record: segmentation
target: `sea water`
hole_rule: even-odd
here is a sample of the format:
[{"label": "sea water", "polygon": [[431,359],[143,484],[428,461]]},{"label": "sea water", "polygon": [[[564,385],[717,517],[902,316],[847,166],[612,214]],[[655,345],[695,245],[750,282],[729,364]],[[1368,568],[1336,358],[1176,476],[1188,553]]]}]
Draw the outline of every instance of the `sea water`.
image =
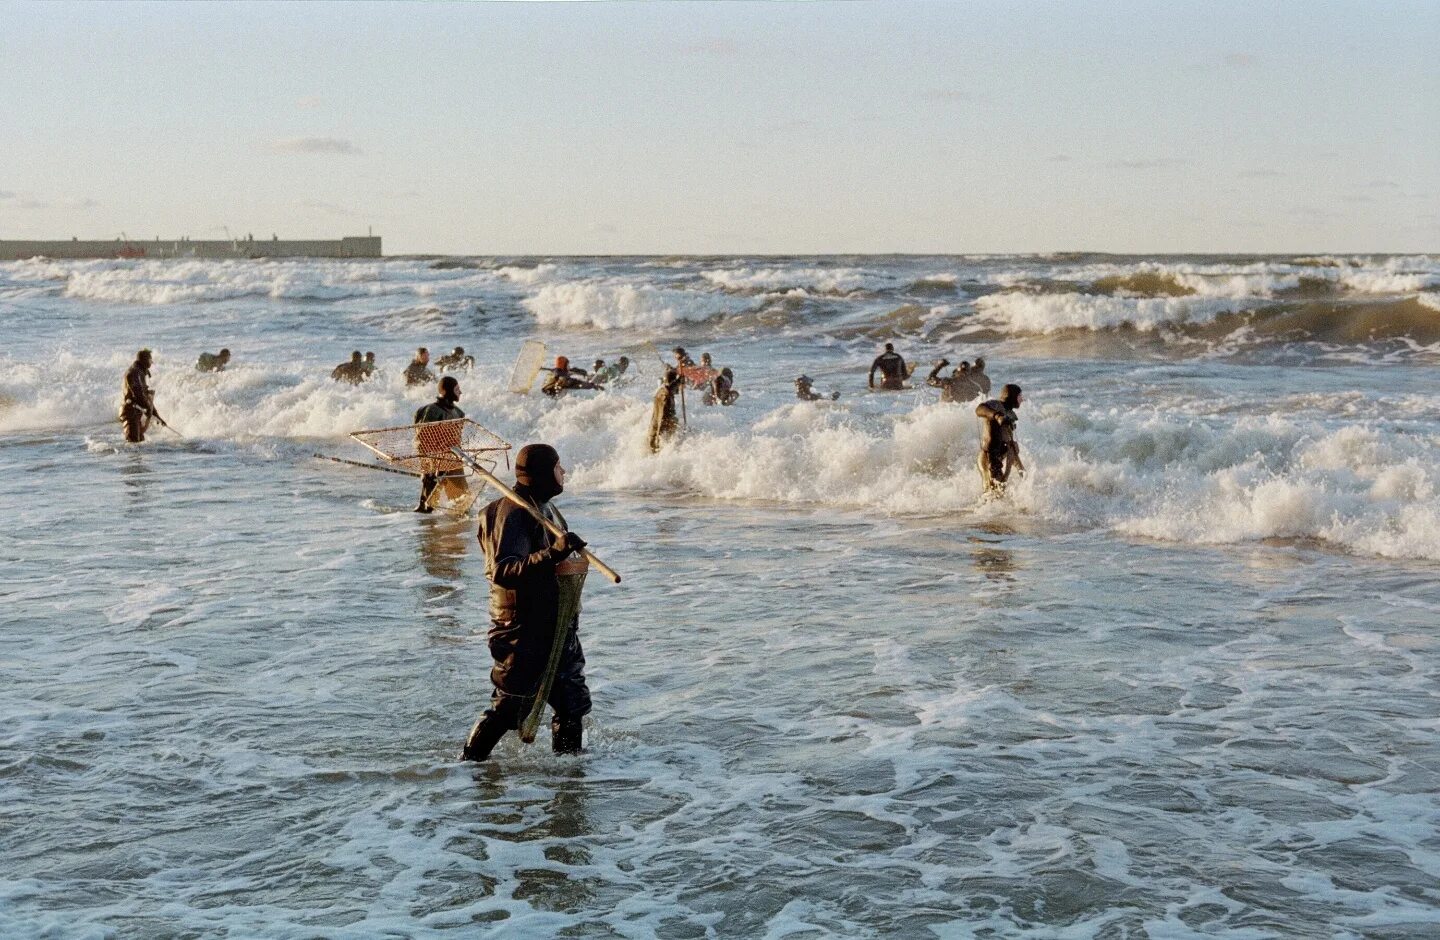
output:
[{"label": "sea water", "polygon": [[[347,262],[45,261],[0,264],[0,551],[0,936],[647,936],[1430,937],[1440,930],[1440,509],[1440,257],[1127,257],[1070,255],[901,258],[404,258]],[[400,372],[418,344],[438,355],[462,344],[478,364],[460,377],[465,412],[512,442],[552,442],[571,471],[560,505],[573,526],[626,580],[616,587],[591,574],[581,623],[595,705],[581,758],[507,739],[486,765],[458,763],[458,747],[489,693],[485,580],[472,519],[413,515],[414,482],[311,457],[368,458],[347,432],[406,423],[434,389],[405,387]],[[981,498],[973,405],[942,404],[922,379],[937,358],[988,360],[992,380],[1024,387],[1018,434],[1030,472],[999,501]],[[734,369],[741,400],[725,409],[687,395],[688,434],[656,456],[644,441],[661,355],[677,344]],[[630,355],[630,385],[556,400],[506,391],[511,360],[531,337],[578,364]],[[153,348],[157,406],[179,435],[154,426],[143,446],[123,444],[115,417],[121,376],[140,346]],[[918,367],[911,391],[867,393],[865,371],[887,340]],[[377,351],[381,370],[359,388],[327,378],[352,349]],[[798,403],[791,383],[803,371],[838,402]],[[235,356],[225,373],[196,373],[196,355],[227,346]]]}]

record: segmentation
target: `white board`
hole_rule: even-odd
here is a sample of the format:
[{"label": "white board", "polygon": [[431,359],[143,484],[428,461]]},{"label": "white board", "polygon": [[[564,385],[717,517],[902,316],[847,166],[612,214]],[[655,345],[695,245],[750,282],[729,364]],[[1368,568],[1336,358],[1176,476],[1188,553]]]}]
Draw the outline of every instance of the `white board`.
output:
[{"label": "white board", "polygon": [[538,340],[528,340],[523,344],[515,362],[508,389],[515,394],[527,394],[546,358],[546,345]]}]

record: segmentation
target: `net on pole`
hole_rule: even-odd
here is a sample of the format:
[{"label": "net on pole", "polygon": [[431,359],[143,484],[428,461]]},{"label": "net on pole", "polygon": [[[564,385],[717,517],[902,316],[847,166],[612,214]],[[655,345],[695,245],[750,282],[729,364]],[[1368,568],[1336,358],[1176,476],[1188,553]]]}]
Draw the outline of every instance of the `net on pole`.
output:
[{"label": "net on pole", "polygon": [[502,458],[508,463],[510,443],[467,417],[426,423],[351,432],[351,438],[394,465],[420,474],[442,476],[458,476],[465,474],[465,464],[450,451],[456,447],[492,471]]}]

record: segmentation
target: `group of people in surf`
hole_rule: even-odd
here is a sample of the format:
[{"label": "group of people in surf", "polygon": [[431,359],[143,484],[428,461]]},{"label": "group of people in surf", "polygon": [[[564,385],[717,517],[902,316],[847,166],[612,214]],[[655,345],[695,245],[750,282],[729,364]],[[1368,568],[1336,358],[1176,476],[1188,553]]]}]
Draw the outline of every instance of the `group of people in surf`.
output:
[{"label": "group of people in surf", "polygon": [[[362,352],[355,350],[348,361],[340,363],[331,371],[331,379],[353,385],[359,385],[366,381],[376,372],[377,365],[374,351]],[[427,384],[436,380],[436,375],[431,370],[432,361],[428,347],[417,347],[415,355],[402,372],[408,387]],[[456,345],[452,352],[435,359],[433,365],[443,373],[447,372],[468,371],[474,366],[474,357],[466,353],[463,347]]]},{"label": "group of people in surf", "polygon": [[[520,729],[528,716],[537,721],[537,700],[551,707],[551,749],[560,754],[580,753],[583,743],[583,717],[592,710],[583,651],[579,640],[579,603],[561,605],[562,590],[571,590],[575,601],[587,562],[586,541],[569,529],[552,500],[563,492],[566,472],[556,448],[533,442],[517,451],[514,488],[481,509],[478,534],[490,588],[488,647],[493,660],[491,700],[467,734],[460,758],[483,762],[508,732]],[[1014,430],[1023,396],[1018,385],[1006,384],[998,399],[982,401],[975,410],[983,425],[978,467],[987,491],[999,492],[1011,474],[1025,472]],[[150,385],[152,353],[142,348],[124,376],[120,417],[127,441],[141,442],[151,419],[161,421]],[[674,365],[666,364],[656,395],[650,438],[654,450],[678,430],[674,402],[696,367],[714,370],[707,354],[697,364],[678,346]],[[983,360],[960,364],[948,378],[938,377],[947,362],[941,359],[927,379],[953,401],[966,401],[989,392]],[[464,419],[459,380],[452,374],[438,379],[437,399],[414,412],[417,440],[426,425]],[[473,499],[462,471],[439,469],[421,475],[418,512],[430,513],[440,492],[453,502]],[[562,377],[597,388],[625,373],[629,360],[622,356],[613,369],[598,359],[592,372],[576,375],[563,356],[556,361],[550,382]],[[913,371],[889,343],[869,371],[871,388],[878,371],[882,387],[902,388]],[[231,358],[228,349],[201,355],[196,369],[221,372]],[[711,375],[709,393],[724,405],[738,397],[728,381],[717,385]],[[435,364],[441,368],[468,368],[473,361],[459,348]],[[429,354],[422,346],[410,367],[429,373]],[[365,361],[357,351],[348,366],[365,369]],[[716,374],[732,380],[728,368]]]},{"label": "group of people in surf", "polygon": [[557,398],[572,390],[601,390],[624,381],[630,365],[629,357],[621,355],[613,364],[607,364],[604,359],[595,359],[590,370],[571,365],[567,357],[557,355],[554,366],[541,369],[550,373],[540,390],[549,397]]}]

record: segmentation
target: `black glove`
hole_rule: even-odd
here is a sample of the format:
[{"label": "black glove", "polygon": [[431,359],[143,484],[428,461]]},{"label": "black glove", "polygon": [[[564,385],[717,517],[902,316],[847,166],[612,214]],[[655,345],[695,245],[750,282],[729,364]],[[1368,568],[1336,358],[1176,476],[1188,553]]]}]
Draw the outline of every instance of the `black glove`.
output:
[{"label": "black glove", "polygon": [[577,552],[586,547],[588,543],[573,532],[567,532],[563,541],[552,546],[550,550],[552,559],[558,562],[569,556],[572,552]]}]

